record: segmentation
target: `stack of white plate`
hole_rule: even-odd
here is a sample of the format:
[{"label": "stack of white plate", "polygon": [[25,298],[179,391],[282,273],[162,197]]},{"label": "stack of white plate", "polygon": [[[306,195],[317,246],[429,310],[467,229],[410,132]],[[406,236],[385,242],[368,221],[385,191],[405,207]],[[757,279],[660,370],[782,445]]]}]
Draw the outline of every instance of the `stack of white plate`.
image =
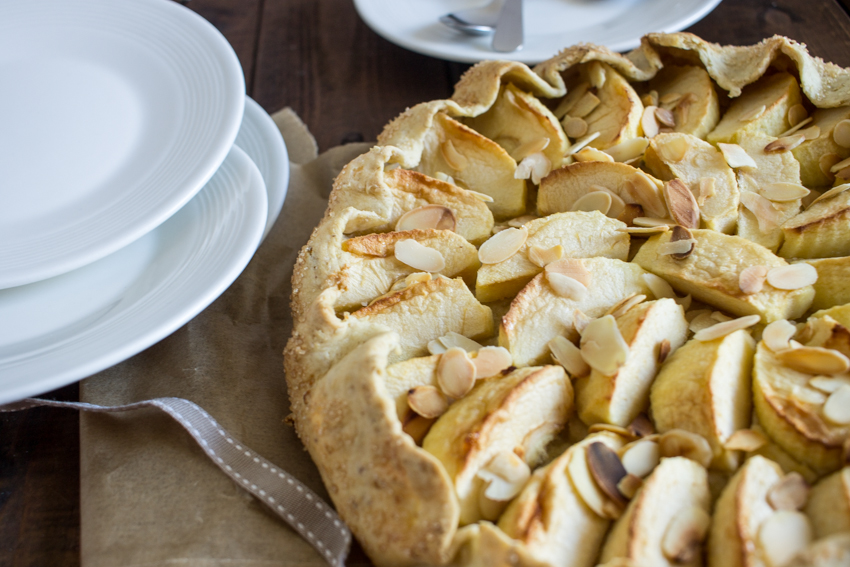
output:
[{"label": "stack of white plate", "polygon": [[0,403],[9,402],[69,384],[122,361],[170,334],[205,308],[229,286],[243,270],[281,211],[288,181],[288,158],[282,137],[269,115],[245,94],[244,76],[232,47],[214,27],[193,12],[169,0],[0,0],[0,337]]}]

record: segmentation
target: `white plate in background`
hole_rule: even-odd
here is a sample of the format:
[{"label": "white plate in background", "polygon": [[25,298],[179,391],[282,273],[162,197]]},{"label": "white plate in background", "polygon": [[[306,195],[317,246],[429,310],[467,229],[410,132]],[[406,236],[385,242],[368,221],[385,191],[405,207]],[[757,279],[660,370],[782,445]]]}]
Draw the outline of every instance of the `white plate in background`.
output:
[{"label": "white plate in background", "polygon": [[235,146],[215,175],[189,203],[159,227],[124,248],[100,260],[58,277],[0,291],[0,404],[42,393],[74,382],[127,359],[175,331],[215,300],[241,273],[259,245],[267,219],[267,196],[260,172],[244,152]]},{"label": "white plate in background", "polygon": [[245,96],[243,72],[231,45],[211,24],[187,8],[168,0],[0,0],[0,173],[0,289],[37,281],[81,267],[128,245],[172,216],[204,186],[225,158],[241,125]]},{"label": "white plate in background", "polygon": [[615,51],[626,51],[638,46],[643,35],[652,32],[669,32],[680,31],[700,20],[718,5],[721,0],[524,0],[524,21],[525,43],[522,49],[512,53],[499,53],[491,50],[492,35],[473,37],[453,30],[438,22],[438,18],[446,13],[488,4],[488,0],[354,0],[358,13],[370,28],[389,41],[407,49],[437,58],[466,63],[497,59],[511,60],[535,64],[551,58],[562,49],[581,42],[603,45]]}]

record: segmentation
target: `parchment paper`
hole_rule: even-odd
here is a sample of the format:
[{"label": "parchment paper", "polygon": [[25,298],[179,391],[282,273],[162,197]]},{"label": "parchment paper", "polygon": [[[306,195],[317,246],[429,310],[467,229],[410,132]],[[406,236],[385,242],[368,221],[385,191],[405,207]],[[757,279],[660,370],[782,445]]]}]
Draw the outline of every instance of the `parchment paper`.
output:
[{"label": "parchment paper", "polygon": [[[81,400],[95,404],[118,405],[164,396],[184,397],[199,404],[246,445],[304,482],[327,500],[319,475],[291,426],[284,421],[289,412],[281,355],[292,328],[289,311],[290,279],[295,258],[323,214],[333,178],[346,163],[369,148],[370,144],[354,144],[337,147],[317,157],[315,140],[294,113],[286,109],[274,115],[288,148],[291,170],[289,189],[279,219],[244,272],[221,297],[177,332],[129,360],[81,382]],[[174,420],[154,410],[141,410],[119,415],[81,414],[81,557],[83,567],[146,566],[325,566],[318,554],[283,522],[223,474]]]}]

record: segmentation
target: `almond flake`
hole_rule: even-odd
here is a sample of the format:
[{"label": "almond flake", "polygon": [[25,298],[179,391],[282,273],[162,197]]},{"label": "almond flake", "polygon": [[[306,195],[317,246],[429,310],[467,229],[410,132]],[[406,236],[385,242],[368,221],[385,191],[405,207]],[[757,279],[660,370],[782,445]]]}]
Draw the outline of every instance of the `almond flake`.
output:
[{"label": "almond flake", "polygon": [[847,167],[843,169],[842,169],[835,174],[835,178],[845,181],[850,180],[850,166]]},{"label": "almond flake", "polygon": [[768,565],[775,567],[781,567],[788,564],[793,558],[810,544],[813,538],[810,522],[804,514],[796,511],[780,510],[767,517],[760,525],[758,535],[758,544],[767,559]]},{"label": "almond flake", "polygon": [[625,298],[610,308],[606,314],[610,314],[617,318],[627,313],[630,309],[646,300],[647,296],[643,294],[639,294],[635,293]]},{"label": "almond flake", "polygon": [[739,122],[749,122],[754,120],[760,117],[764,113],[766,109],[766,105],[761,105],[753,108],[739,116]]},{"label": "almond flake", "polygon": [[669,355],[671,351],[671,345],[669,339],[663,339],[658,346],[658,352],[656,356],[656,359],[659,364],[663,364]]},{"label": "almond flake", "polygon": [[579,309],[575,309],[573,315],[574,322],[574,326],[576,330],[579,334],[583,333],[587,326],[592,320],[592,319]]},{"label": "almond flake", "polygon": [[628,425],[627,429],[635,436],[643,438],[648,437],[656,433],[654,426],[646,414],[647,413],[642,412]]},{"label": "almond flake", "polygon": [[541,152],[538,152],[525,156],[518,165],[514,173],[514,179],[531,179],[533,183],[537,184],[551,172],[551,160]]},{"label": "almond flake", "polygon": [[687,228],[698,228],[700,219],[698,206],[694,197],[689,188],[679,179],[673,179],[664,184],[664,189],[663,193],[667,206],[671,213],[673,219],[680,225]]},{"label": "almond flake", "polygon": [[511,219],[506,222],[509,227],[520,228],[529,222],[540,218],[534,215],[522,215],[522,216]]},{"label": "almond flake", "polygon": [[478,350],[476,355],[472,360],[476,370],[474,378],[478,379],[497,375],[512,365],[512,358],[508,350],[503,347],[486,346]]},{"label": "almond flake", "polygon": [[435,172],[433,177],[438,180],[449,184],[456,185],[455,181],[452,177],[445,173],[440,171]]},{"label": "almond flake", "polygon": [[679,456],[687,458],[699,463],[703,467],[708,468],[713,458],[713,454],[710,446],[707,440],[702,436],[692,432],[680,429],[673,429],[662,434],[658,439],[659,450],[662,457],[675,457]]},{"label": "almond flake", "polygon": [[586,447],[579,446],[571,452],[567,466],[567,472],[573,486],[584,503],[600,517],[612,520],[617,519],[622,513],[624,507],[606,496],[594,480],[588,464]]},{"label": "almond flake", "polygon": [[592,61],[588,66],[587,70],[588,72],[588,78],[592,86],[597,89],[601,89],[604,85],[606,81],[606,74],[603,65],[598,61]]},{"label": "almond flake", "polygon": [[672,563],[690,563],[700,555],[701,545],[707,535],[711,520],[709,514],[701,508],[694,506],[689,506],[676,513],[668,524],[661,543],[662,552]]},{"label": "almond flake", "polygon": [[475,380],[475,366],[464,349],[457,347],[452,347],[442,354],[437,365],[437,380],[441,390],[448,396],[457,399],[466,395],[473,387]]},{"label": "almond flake", "polygon": [[696,333],[702,330],[709,328],[717,323],[711,316],[710,310],[701,310],[689,323],[689,329],[692,333]]},{"label": "almond flake", "polygon": [[691,92],[685,94],[675,107],[675,112],[678,113],[680,117],[678,121],[680,123],[687,123],[691,105],[698,100],[697,95]]},{"label": "almond flake", "polygon": [[626,439],[636,439],[636,437],[625,428],[620,426],[604,423],[596,423],[589,426],[587,430],[588,435],[602,431],[610,432],[620,436]]},{"label": "almond flake", "polygon": [[614,158],[607,153],[592,147],[587,147],[573,155],[574,159],[579,162],[588,162],[592,161],[609,162],[614,162]]},{"label": "almond flake", "polygon": [[758,293],[762,290],[768,271],[767,266],[750,266],[741,271],[738,282],[740,290],[745,294],[753,294]]},{"label": "almond flake", "polygon": [[447,349],[437,338],[428,342],[427,349],[431,355],[435,355],[444,353]]},{"label": "almond flake", "polygon": [[448,402],[445,397],[438,389],[433,386],[427,385],[418,386],[408,391],[407,395],[408,405],[416,414],[429,419],[438,417],[444,413],[448,408]]},{"label": "almond flake", "polygon": [[581,283],[570,277],[556,272],[546,272],[546,278],[553,291],[558,296],[577,301],[583,299],[587,292],[587,287]]},{"label": "almond flake", "polygon": [[839,185],[832,188],[822,194],[810,203],[809,207],[820,201],[829,199],[837,196],[845,191],[850,188],[850,183],[844,183],[846,184]]},{"label": "almond flake", "polygon": [[693,238],[688,240],[670,241],[660,244],[657,251],[658,255],[670,255],[683,258],[688,256],[693,249],[696,242]]},{"label": "almond flake", "polygon": [[519,457],[511,451],[502,451],[495,456],[487,466],[478,471],[477,476],[488,483],[482,495],[487,499],[497,502],[507,502],[519,494],[530,477],[531,473],[529,466]]},{"label": "almond flake", "polygon": [[790,399],[800,405],[823,406],[827,400],[827,396],[822,392],[803,386],[795,385],[791,388]]},{"label": "almond flake", "polygon": [[402,231],[420,229],[437,229],[454,231],[456,228],[456,218],[454,212],[449,208],[439,205],[432,204],[419,207],[409,211],[400,217],[395,228],[396,231]]},{"label": "almond flake", "polygon": [[783,138],[791,135],[797,132],[802,129],[802,127],[808,124],[813,121],[813,117],[808,117],[810,118],[806,118],[779,135],[777,138]]},{"label": "almond flake", "polygon": [[830,168],[830,171],[834,173],[838,172],[850,166],[850,157],[838,162]]},{"label": "almond flake", "polygon": [[842,374],[850,370],[850,359],[838,351],[821,347],[802,346],[797,348],[793,348],[775,353],[778,360],[787,367],[800,372],[815,375],[831,375]]},{"label": "almond flake", "polygon": [[495,264],[507,260],[520,250],[527,240],[528,234],[527,228],[522,227],[520,228],[508,228],[496,234],[481,245],[478,253],[479,259],[482,264]]},{"label": "almond flake", "polygon": [[661,107],[655,109],[655,117],[657,122],[661,125],[666,126],[670,128],[675,128],[676,124],[674,113],[669,110]]},{"label": "almond flake", "polygon": [[747,452],[753,452],[767,444],[767,439],[764,434],[758,431],[750,429],[741,429],[734,432],[724,444],[724,448],[728,450],[735,450]]},{"label": "almond flake", "polygon": [[691,232],[687,228],[677,225],[673,227],[669,243],[687,242],[688,246],[683,251],[676,250],[670,253],[674,259],[682,260],[689,256],[692,252],[696,243]]},{"label": "almond flake", "polygon": [[674,105],[684,96],[680,93],[675,92],[671,92],[664,95],[659,98],[659,103],[666,105]]},{"label": "almond flake", "polygon": [[586,134],[588,129],[587,123],[584,119],[576,117],[568,117],[563,124],[565,132],[569,138],[574,139],[578,138]]},{"label": "almond flake", "polygon": [[768,491],[767,498],[768,502],[774,510],[800,510],[807,504],[809,493],[809,485],[799,473],[794,472],[790,472],[781,479]]},{"label": "almond flake", "polygon": [[820,137],[821,131],[819,126],[814,125],[802,130],[801,129],[799,133],[804,136],[805,140],[808,141],[814,140]]},{"label": "almond flake", "polygon": [[790,342],[797,330],[795,325],[787,320],[782,319],[772,322],[766,326],[762,333],[762,339],[767,347],[774,352],[779,352],[791,348]]},{"label": "almond flake", "polygon": [[606,191],[593,191],[581,197],[574,202],[570,210],[573,211],[583,211],[587,212],[598,211],[606,215],[612,204],[612,199],[611,194]]},{"label": "almond flake", "polygon": [[838,389],[831,393],[823,407],[823,411],[824,415],[829,421],[838,425],[846,425],[850,424],[850,386],[846,385],[842,385]]},{"label": "almond flake", "polygon": [[791,107],[788,111],[787,115],[787,119],[790,126],[794,126],[798,124],[807,118],[808,114],[805,108],[802,104],[796,104]]},{"label": "almond flake", "polygon": [[728,335],[734,332],[742,329],[746,329],[760,322],[760,315],[750,315],[728,321],[722,322],[695,333],[694,339],[705,342],[714,340]]},{"label": "almond flake", "polygon": [[781,221],[781,212],[774,206],[772,202],[758,194],[747,190],[740,192],[740,203],[755,216],[758,223],[759,231],[766,235],[777,228]]},{"label": "almond flake", "polygon": [[819,158],[819,168],[823,174],[829,177],[831,174],[831,168],[835,165],[841,161],[841,159],[839,155],[832,153],[828,153],[823,155]]},{"label": "almond flake", "polygon": [[761,195],[771,201],[776,202],[786,202],[793,201],[804,198],[811,191],[799,184],[782,182],[777,182],[766,185],[759,188]]},{"label": "almond flake", "polygon": [[570,147],[565,155],[572,155],[580,151],[589,144],[601,135],[601,132],[595,132],[590,134],[579,140]]},{"label": "almond flake", "polygon": [[422,245],[418,241],[411,239],[399,240],[395,245],[395,258],[399,261],[417,270],[432,272],[439,272],[445,268],[445,260],[441,252],[432,248]]},{"label": "almond flake", "polygon": [[649,143],[648,139],[641,137],[631,138],[603,150],[610,155],[617,162],[625,162],[643,156],[644,153]]},{"label": "almond flake", "polygon": [[646,174],[639,169],[626,184],[626,189],[632,194],[633,200],[642,205],[651,216],[661,218],[667,217],[668,211],[662,196],[659,191],[660,187]]},{"label": "almond flake", "polygon": [[850,148],[850,120],[845,119],[841,121],[834,127],[832,135],[834,142],[838,145],[845,148]]},{"label": "almond flake", "polygon": [[675,137],[665,138],[663,143],[657,142],[657,148],[658,152],[663,161],[667,163],[677,163],[682,161],[685,157],[691,145],[686,136],[673,136]]},{"label": "almond flake", "polygon": [[608,498],[624,506],[628,503],[617,488],[618,484],[627,473],[616,452],[607,445],[601,442],[593,442],[586,446],[588,467],[596,484]]},{"label": "almond flake", "polygon": [[534,245],[529,247],[528,252],[528,257],[530,261],[539,267],[543,268],[547,265],[562,258],[565,250],[561,244],[548,248],[544,248]]},{"label": "almond flake", "polygon": [[782,137],[766,145],[764,149],[765,153],[777,153],[792,150],[801,144],[805,139],[804,135],[798,133],[788,136]]},{"label": "almond flake", "polygon": [[540,137],[542,138],[533,139],[521,145],[513,152],[517,160],[527,157],[528,155],[541,152],[549,146],[551,140],[547,137]]},{"label": "almond flake", "polygon": [[618,491],[627,499],[631,500],[636,494],[643,484],[643,480],[639,477],[632,474],[628,474],[623,477],[617,485]]},{"label": "almond flake", "polygon": [[843,385],[850,385],[850,381],[847,377],[831,376],[814,376],[809,380],[808,385],[822,392],[829,394],[834,392]]},{"label": "almond flake", "polygon": [[718,143],[717,145],[724,157],[729,167],[734,169],[744,167],[757,168],[757,164],[740,145],[734,144]]},{"label": "almond flake", "polygon": [[649,227],[633,226],[621,227],[616,229],[616,231],[637,235],[649,235],[662,233],[667,231],[671,228],[666,224],[662,224]]},{"label": "almond flake", "polygon": [[563,336],[556,336],[547,343],[555,361],[565,369],[571,377],[576,378],[586,376],[590,373],[590,368],[581,356],[580,349]]},{"label": "almond flake", "polygon": [[672,222],[671,219],[656,218],[650,217],[637,217],[632,221],[636,227],[647,228],[659,228],[663,232],[669,229]]},{"label": "almond flake", "polygon": [[671,285],[661,277],[651,273],[647,273],[642,275],[644,281],[656,299],[668,298],[675,299],[677,297]]},{"label": "almond flake", "polygon": [[565,258],[546,265],[545,270],[548,273],[555,272],[569,277],[577,281],[586,287],[590,285],[590,273],[585,266],[581,259],[569,258]]},{"label": "almond flake", "polygon": [[484,347],[477,342],[457,332],[450,332],[445,335],[437,339],[445,349],[455,348],[453,347],[461,348],[469,353],[476,352]]},{"label": "almond flake", "polygon": [[647,105],[643,112],[640,123],[645,137],[648,138],[652,138],[659,134],[659,127],[656,116],[657,107],[652,105]]},{"label": "almond flake", "polygon": [[468,165],[468,159],[457,151],[451,139],[447,139],[441,144],[440,149],[442,156],[450,168],[456,171],[463,171]]},{"label": "almond flake", "polygon": [[465,191],[474,197],[481,201],[487,203],[491,203],[495,200],[490,196],[486,194],[475,191],[474,190],[466,189]]},{"label": "almond flake", "polygon": [[582,356],[591,368],[606,376],[613,376],[625,362],[628,356],[629,350],[628,344],[624,340],[614,317],[609,314],[590,322],[584,330],[580,344]]},{"label": "almond flake", "polygon": [[624,467],[628,473],[641,478],[648,476],[655,468],[659,464],[660,458],[660,452],[658,443],[652,440],[643,439],[632,443],[623,448],[622,461]]},{"label": "almond flake", "polygon": [[570,111],[569,114],[574,117],[583,118],[592,112],[601,102],[599,98],[593,92],[586,92],[578,101]]},{"label": "almond flake", "polygon": [[560,120],[564,118],[591,87],[589,83],[585,81],[570,90],[559,104],[554,113],[556,117]]},{"label": "almond flake", "polygon": [[783,290],[795,290],[812,285],[817,281],[818,277],[817,270],[809,264],[803,262],[794,264],[772,268],[767,275],[767,282],[775,288]]}]

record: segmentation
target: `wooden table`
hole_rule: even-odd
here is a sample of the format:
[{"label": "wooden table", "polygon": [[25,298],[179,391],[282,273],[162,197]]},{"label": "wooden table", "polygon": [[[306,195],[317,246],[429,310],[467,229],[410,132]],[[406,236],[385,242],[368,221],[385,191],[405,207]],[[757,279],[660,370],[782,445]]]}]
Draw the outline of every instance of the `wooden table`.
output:
[{"label": "wooden table", "polygon": [[[321,151],[342,143],[374,139],[386,122],[417,102],[450,96],[453,85],[468,66],[429,58],[393,45],[371,31],[358,17],[351,0],[192,0],[187,5],[214,24],[232,44],[244,69],[248,93],[270,113],[288,105],[300,115],[317,139]],[[30,566],[51,565],[73,566],[79,564],[79,420],[75,411],[54,409],[34,409],[21,413],[0,415],[0,565]],[[746,45],[777,33],[807,44],[811,53],[843,66],[850,66],[850,17],[846,0],[770,0],[724,0],[713,12],[688,30],[719,43]],[[79,390],[75,384],[45,395],[56,399],[76,400]]]}]

